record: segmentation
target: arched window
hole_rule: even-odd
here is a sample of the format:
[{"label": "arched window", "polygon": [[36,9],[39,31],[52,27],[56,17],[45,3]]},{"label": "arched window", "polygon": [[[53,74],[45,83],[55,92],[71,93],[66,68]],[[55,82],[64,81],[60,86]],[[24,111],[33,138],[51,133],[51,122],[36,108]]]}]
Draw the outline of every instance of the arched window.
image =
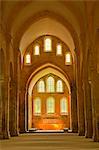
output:
[{"label": "arched window", "polygon": [[33,106],[34,110],[34,115],[40,115],[41,113],[41,100],[38,96],[38,98],[34,99],[34,108]]},{"label": "arched window", "polygon": [[67,97],[66,99],[65,97],[61,99],[60,102],[60,113],[63,114],[67,115],[68,113],[68,102]]},{"label": "arched window", "polygon": [[55,90],[55,83],[54,78],[50,76],[49,78],[48,76],[47,83],[47,92],[54,92]]},{"label": "arched window", "polygon": [[56,55],[62,55],[62,45],[60,44],[58,44],[56,48]]},{"label": "arched window", "polygon": [[43,80],[42,80],[38,82],[38,92],[45,92],[45,84]]},{"label": "arched window", "polygon": [[69,53],[67,53],[65,57],[65,64],[67,65],[71,65],[71,54]]},{"label": "arched window", "polygon": [[56,86],[56,91],[59,92],[63,92],[63,84],[62,80],[58,80]]},{"label": "arched window", "polygon": [[31,62],[31,58],[30,54],[27,54],[25,58],[25,62],[26,64],[30,64]]},{"label": "arched window", "polygon": [[39,45],[36,45],[34,48],[34,55],[40,55],[40,49]]},{"label": "arched window", "polygon": [[46,38],[44,41],[44,48],[45,52],[50,52],[51,50],[51,39],[50,38]]},{"label": "arched window", "polygon": [[49,97],[47,100],[47,112],[48,114],[53,113],[55,113],[55,99],[53,97]]}]

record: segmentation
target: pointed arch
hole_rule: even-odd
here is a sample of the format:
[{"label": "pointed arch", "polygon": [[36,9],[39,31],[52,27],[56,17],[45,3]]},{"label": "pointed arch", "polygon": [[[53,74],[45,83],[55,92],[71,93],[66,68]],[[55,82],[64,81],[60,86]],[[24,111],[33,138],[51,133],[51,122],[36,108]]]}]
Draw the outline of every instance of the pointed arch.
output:
[{"label": "pointed arch", "polygon": [[68,90],[69,94],[71,94],[70,85],[70,80],[64,71],[59,68],[58,67],[53,65],[49,63],[45,64],[47,65],[44,65],[36,70],[36,71],[32,73],[29,79],[28,79],[26,87],[28,91],[28,109],[29,107],[28,112],[28,129],[31,129],[32,127],[32,112],[31,114],[32,106],[32,100],[31,100],[33,88],[34,86],[37,82],[39,80],[43,77],[48,74],[58,75],[58,77],[62,79],[66,85]]}]

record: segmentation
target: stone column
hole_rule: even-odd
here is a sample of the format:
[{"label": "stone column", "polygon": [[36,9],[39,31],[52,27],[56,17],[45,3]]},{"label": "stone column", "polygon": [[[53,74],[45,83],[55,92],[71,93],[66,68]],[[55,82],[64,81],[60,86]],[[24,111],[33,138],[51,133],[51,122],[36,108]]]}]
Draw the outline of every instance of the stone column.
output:
[{"label": "stone column", "polygon": [[77,108],[78,112],[78,132],[80,136],[84,136],[85,134],[85,122],[84,109],[84,99],[83,90],[81,86],[82,84],[81,82],[78,86],[78,90],[77,99],[77,106],[78,110]]},{"label": "stone column", "polygon": [[4,113],[3,108],[4,110],[3,106],[3,102],[4,98],[3,100],[4,94],[3,96],[4,92],[3,93],[4,89],[4,82],[1,78],[0,81],[0,139],[3,139],[3,129],[2,131],[3,127],[2,124],[3,126],[3,111]]},{"label": "stone column", "polygon": [[26,91],[25,96],[25,131],[28,131],[28,91]]},{"label": "stone column", "polygon": [[33,114],[32,110],[32,106],[33,98],[33,94],[29,94],[28,92],[28,130],[32,128],[33,126],[33,119],[32,112]]},{"label": "stone column", "polygon": [[[78,132],[80,136],[84,136],[85,134],[85,123],[84,108],[84,95],[82,87],[83,83],[82,85],[82,70],[80,68],[80,60],[79,59],[81,58],[77,57],[76,70],[77,68],[76,73],[76,80],[77,94],[77,105],[78,119]],[[78,55],[79,57],[79,54]]]},{"label": "stone column", "polygon": [[10,137],[9,130],[9,113],[8,109],[9,105],[8,98],[8,78],[5,78],[4,80],[4,84],[2,84],[2,107],[3,105],[2,110],[2,127],[3,139],[8,139]]},{"label": "stone column", "polygon": [[8,115],[9,117],[8,109],[9,105],[8,96],[8,76],[4,74],[7,74],[7,70],[5,64],[6,64],[5,61],[4,52],[2,48],[0,50],[0,139],[8,139],[10,135],[9,134],[9,119]]},{"label": "stone column", "polygon": [[19,130],[19,125],[18,121],[19,122],[18,118],[19,112],[18,113],[19,107],[18,109],[19,105],[19,83],[18,76],[19,78],[18,65],[18,60],[19,62],[18,58],[19,60],[18,53],[18,49],[16,45],[16,43],[13,39],[13,49],[11,49],[13,52],[14,59],[13,63],[13,67],[10,68],[10,79],[11,77],[10,86],[9,96],[10,108],[10,119],[9,126],[10,124],[9,128],[10,126],[10,132],[11,136],[18,136]]},{"label": "stone column", "polygon": [[90,70],[91,78],[90,76],[91,80],[91,89],[92,105],[92,111],[93,127],[93,139],[94,141],[98,141],[99,143],[99,76],[98,67],[99,63],[97,62],[99,62],[98,57],[99,59],[99,29],[97,29],[95,33],[95,39],[91,41],[94,42],[91,48],[90,55]]},{"label": "stone column", "polygon": [[85,81],[84,84],[84,106],[85,110],[84,108],[85,114],[85,134],[86,138],[91,138],[93,133],[92,120],[92,109],[91,94],[91,88],[89,83],[87,82],[89,81]]},{"label": "stone column", "polygon": [[9,102],[10,106],[9,111],[10,112],[9,115],[9,125],[10,135],[13,136],[18,136],[18,127],[17,112],[17,96],[16,83],[13,81],[11,81],[10,85],[10,89],[9,93],[10,91],[9,98]]},{"label": "stone column", "polygon": [[93,139],[94,141],[98,141],[99,143],[99,75],[95,72],[97,71],[93,71],[92,74],[91,88],[92,100],[92,106],[93,120]]},{"label": "stone column", "polygon": [[[90,76],[89,65],[90,49],[90,48],[87,49],[86,47],[86,54],[84,58],[85,59],[83,63],[83,84],[84,98],[84,106],[85,120],[85,137],[87,138],[91,138],[93,133],[92,122],[92,106],[91,91],[91,87],[88,80],[90,80]],[[87,67],[86,65],[87,63]],[[88,48],[88,45],[87,46]]]},{"label": "stone column", "polygon": [[26,93],[25,89],[23,89],[21,88],[20,94],[19,107],[19,126],[20,130],[19,128],[20,132],[21,133],[27,132],[25,130],[25,93]]},{"label": "stone column", "polygon": [[71,87],[71,111],[72,125],[72,131],[75,133],[79,132],[78,131],[78,123],[77,110],[77,96],[76,91],[77,93],[76,89],[76,85],[74,83]]},{"label": "stone column", "polygon": [[18,48],[18,53],[17,66],[17,115],[18,129],[19,132],[19,107],[20,93],[20,86],[21,76],[20,78],[21,72],[21,53],[19,49]]}]

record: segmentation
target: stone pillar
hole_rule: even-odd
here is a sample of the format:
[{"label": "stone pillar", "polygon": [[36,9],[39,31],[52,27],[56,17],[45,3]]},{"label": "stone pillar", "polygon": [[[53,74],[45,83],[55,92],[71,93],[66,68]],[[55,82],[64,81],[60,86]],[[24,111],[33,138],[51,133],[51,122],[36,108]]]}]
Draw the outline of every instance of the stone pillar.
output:
[{"label": "stone pillar", "polygon": [[81,81],[78,85],[78,88],[77,93],[78,91],[77,98],[77,103],[78,117],[78,132],[80,136],[84,136],[85,134],[85,122],[84,109],[84,99],[83,90],[81,85],[82,85]]},{"label": "stone pillar", "polygon": [[[85,123],[84,108],[84,95],[82,87],[83,83],[82,80],[83,76],[82,71],[82,63],[81,61],[82,57],[82,53],[80,52],[82,52],[79,48],[81,47],[78,47],[78,51],[76,51],[75,64],[75,70],[76,78],[75,76],[76,80],[77,94],[77,107],[78,121],[78,132],[80,136],[84,136],[85,134]],[[84,35],[85,34],[81,35],[81,41],[85,40],[84,39]]]},{"label": "stone pillar", "polygon": [[19,98],[20,96],[19,105],[19,129],[20,127],[19,131],[20,129],[20,133],[22,133],[26,132],[25,127],[25,91],[26,93],[25,89],[21,89],[19,96],[20,94]]},{"label": "stone pillar", "polygon": [[2,131],[3,127],[2,124],[3,126],[3,111],[4,113],[3,108],[4,110],[3,105],[3,100],[4,94],[3,96],[4,92],[3,93],[4,89],[4,82],[1,78],[0,81],[0,139],[3,139],[3,129]]},{"label": "stone pillar", "polygon": [[9,113],[8,109],[9,105],[8,98],[8,78],[5,78],[4,83],[1,84],[2,98],[2,125],[1,138],[6,139],[8,139],[10,137],[9,130]]},{"label": "stone pillar", "polygon": [[32,110],[32,106],[33,98],[33,94],[29,94],[28,92],[28,100],[27,98],[28,102],[28,130],[32,128],[33,126],[33,119],[32,121],[33,118],[32,113],[33,115]]},{"label": "stone pillar", "polygon": [[20,93],[20,86],[21,76],[20,78],[21,72],[21,53],[19,49],[18,48],[18,53],[17,66],[17,117],[18,115],[17,119],[18,125],[18,131],[19,129],[19,107]]},{"label": "stone pillar", "polygon": [[94,141],[98,141],[99,143],[99,76],[98,67],[99,63],[97,62],[99,62],[98,57],[99,59],[99,29],[97,29],[95,33],[95,39],[91,41],[94,42],[91,48],[90,55],[90,70],[91,78],[90,76],[91,80],[91,89],[92,105],[92,111],[93,127],[93,139]]},{"label": "stone pillar", "polygon": [[91,88],[92,100],[92,105],[93,119],[93,139],[94,141],[98,141],[99,143],[99,75],[95,72],[97,71],[93,71],[92,74]]},{"label": "stone pillar", "polygon": [[[80,136],[84,136],[85,134],[85,123],[84,108],[84,95],[82,85],[83,85],[82,82],[82,71],[81,73],[82,70],[80,68],[80,60],[79,59],[81,58],[77,57],[76,68],[77,69],[76,72],[76,80],[77,94],[77,105],[78,119],[78,132]],[[78,55],[79,57],[79,54]]]},{"label": "stone pillar", "polygon": [[92,109],[91,94],[91,89],[90,85],[86,80],[84,83],[84,106],[85,110],[84,108],[85,114],[85,137],[87,138],[91,138],[93,133],[92,120]]},{"label": "stone pillar", "polygon": [[28,105],[28,91],[26,91],[25,96],[25,131],[28,131],[28,108],[29,110]]},{"label": "stone pillar", "polygon": [[10,76],[11,80],[9,84],[10,86],[9,97],[10,107],[9,112],[10,110],[10,123],[9,121],[10,132],[11,136],[18,136],[19,132],[19,122],[18,124],[19,120],[18,121],[19,116],[18,118],[19,112],[19,79],[18,81],[19,77],[19,73],[18,66],[19,68],[18,63],[19,59],[18,54],[18,50],[16,44],[16,43],[13,39],[13,50],[12,48],[14,59],[13,64],[13,68],[12,66],[12,62],[10,65]]},{"label": "stone pillar", "polygon": [[9,117],[8,109],[9,105],[8,96],[8,76],[4,74],[6,73],[7,74],[6,66],[5,65],[6,63],[5,62],[4,51],[1,47],[0,52],[0,139],[8,139],[10,135],[9,134],[9,125],[8,121],[9,123],[9,119],[8,115]]},{"label": "stone pillar", "polygon": [[78,131],[78,123],[77,110],[77,96],[76,91],[77,93],[76,89],[76,85],[74,83],[71,87],[71,111],[72,125],[72,132],[77,133]]},{"label": "stone pillar", "polygon": [[[89,56],[90,52],[90,48],[89,48],[87,49],[86,50],[86,54],[84,58],[85,60],[83,63],[83,84],[84,98],[84,105],[85,119],[85,137],[87,138],[91,138],[93,133],[92,120],[92,106],[91,91],[91,87],[88,80],[90,80],[90,74],[89,67],[89,63],[90,59],[89,61],[90,55]],[[87,67],[86,65],[87,63]],[[88,45],[87,46],[88,48]]]},{"label": "stone pillar", "polygon": [[9,125],[10,135],[13,136],[18,136],[18,127],[17,112],[17,96],[16,83],[14,81],[10,81],[10,89],[9,94],[10,92],[9,97],[9,105],[10,103],[9,107],[10,105],[9,112]]}]

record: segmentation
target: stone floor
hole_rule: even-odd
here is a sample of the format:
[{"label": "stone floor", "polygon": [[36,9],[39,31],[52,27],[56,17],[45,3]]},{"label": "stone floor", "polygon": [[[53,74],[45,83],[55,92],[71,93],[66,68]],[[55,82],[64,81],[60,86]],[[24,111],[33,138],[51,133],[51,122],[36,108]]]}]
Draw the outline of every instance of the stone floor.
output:
[{"label": "stone floor", "polygon": [[93,142],[92,139],[87,139],[84,137],[79,136],[75,134],[67,133],[29,133],[31,134],[26,134],[20,135],[17,137],[13,137],[8,140],[1,140],[0,143],[0,150],[99,150],[99,143]]}]

